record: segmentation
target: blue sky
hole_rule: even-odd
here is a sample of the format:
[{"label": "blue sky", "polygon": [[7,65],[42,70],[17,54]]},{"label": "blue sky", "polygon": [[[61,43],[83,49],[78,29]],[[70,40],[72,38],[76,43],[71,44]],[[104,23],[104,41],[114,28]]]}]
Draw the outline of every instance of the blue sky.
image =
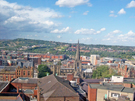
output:
[{"label": "blue sky", "polygon": [[96,44],[115,45],[134,46],[135,40],[135,1],[133,0],[0,0],[0,39],[10,39],[21,38],[36,39],[45,40],[58,41],[63,42],[76,43],[78,39],[79,39],[81,43],[90,44]]}]

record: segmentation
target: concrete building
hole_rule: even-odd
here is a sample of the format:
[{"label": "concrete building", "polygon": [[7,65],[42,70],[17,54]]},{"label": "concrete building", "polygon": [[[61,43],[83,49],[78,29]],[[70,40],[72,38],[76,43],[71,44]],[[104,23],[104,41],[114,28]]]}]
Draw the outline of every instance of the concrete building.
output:
[{"label": "concrete building", "polygon": [[120,101],[126,101],[124,100],[129,101],[133,101],[135,100],[134,96],[135,90],[132,88],[128,88],[124,87],[121,85],[113,85],[108,83],[105,83],[101,84],[89,84],[88,89],[88,100],[91,101],[106,101],[104,100],[108,101],[112,101],[110,100],[114,101],[118,100],[122,98],[126,98]]},{"label": "concrete building", "polygon": [[91,63],[94,65],[96,65],[100,63],[100,56],[98,55],[91,55],[90,58]]}]

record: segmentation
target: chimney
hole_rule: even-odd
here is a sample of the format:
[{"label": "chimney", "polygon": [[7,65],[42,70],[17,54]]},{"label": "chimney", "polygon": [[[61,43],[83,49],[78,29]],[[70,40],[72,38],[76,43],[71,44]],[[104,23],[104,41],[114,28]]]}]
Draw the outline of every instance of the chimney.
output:
[{"label": "chimney", "polygon": [[125,73],[127,70],[127,65],[125,65]]}]

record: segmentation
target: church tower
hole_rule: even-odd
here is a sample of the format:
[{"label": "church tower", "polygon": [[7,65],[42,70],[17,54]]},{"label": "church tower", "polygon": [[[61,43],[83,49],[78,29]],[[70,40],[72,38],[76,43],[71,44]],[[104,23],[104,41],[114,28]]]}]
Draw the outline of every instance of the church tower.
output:
[{"label": "church tower", "polygon": [[77,76],[82,77],[82,63],[80,59],[80,52],[79,39],[78,41],[77,48],[75,60],[74,65],[74,76]]}]

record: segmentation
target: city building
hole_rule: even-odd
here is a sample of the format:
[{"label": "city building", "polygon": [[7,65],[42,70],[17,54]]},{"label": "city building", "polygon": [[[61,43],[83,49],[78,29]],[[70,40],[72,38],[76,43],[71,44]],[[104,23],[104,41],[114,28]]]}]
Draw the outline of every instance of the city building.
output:
[{"label": "city building", "polygon": [[63,80],[62,78],[52,75],[48,75],[50,76],[44,77],[38,80],[38,88],[37,97],[37,101],[79,101],[79,96],[75,90],[69,85],[69,81]]},{"label": "city building", "polygon": [[[123,87],[122,85],[115,85],[107,83],[102,83],[104,84],[89,84],[88,87],[88,100],[91,101],[117,101],[115,100],[120,101],[118,100],[123,101],[133,101],[135,100],[134,95],[135,90],[132,88]],[[119,100],[122,98],[123,98],[123,100]]]},{"label": "city building", "polygon": [[100,56],[98,55],[91,55],[90,58],[90,62],[94,65],[96,65],[100,63]]}]

